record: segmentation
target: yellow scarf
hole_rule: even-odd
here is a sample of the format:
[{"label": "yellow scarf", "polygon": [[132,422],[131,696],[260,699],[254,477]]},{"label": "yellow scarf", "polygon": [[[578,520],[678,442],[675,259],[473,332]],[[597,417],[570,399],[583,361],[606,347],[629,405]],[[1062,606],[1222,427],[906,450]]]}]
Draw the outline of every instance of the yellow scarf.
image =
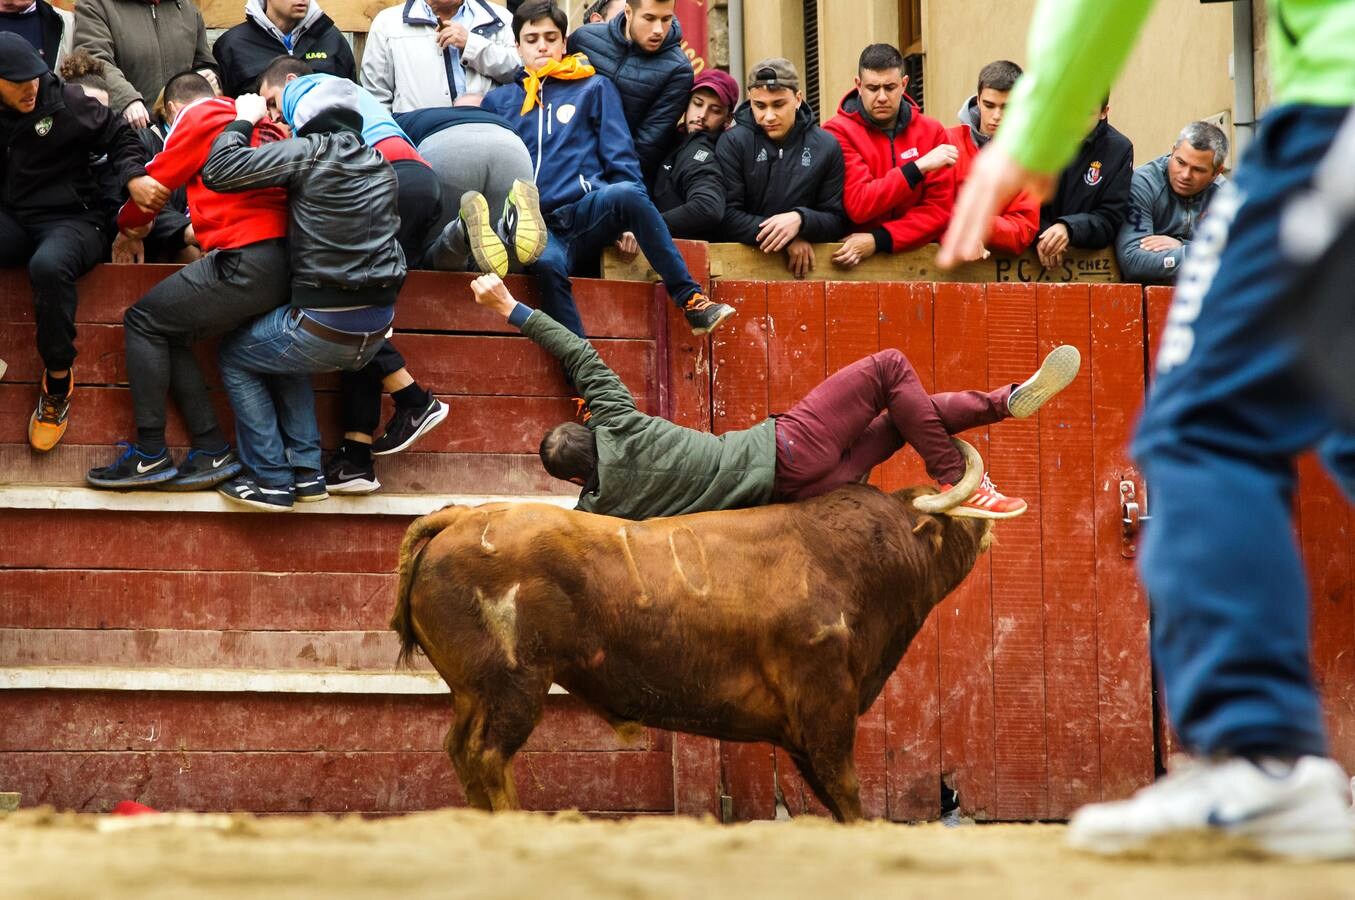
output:
[{"label": "yellow scarf", "polygon": [[593,76],[596,71],[583,53],[576,53],[559,60],[551,60],[536,70],[526,70],[526,76],[522,82],[526,94],[519,114],[525,115],[536,105],[542,82],[548,77],[564,80],[576,80]]}]

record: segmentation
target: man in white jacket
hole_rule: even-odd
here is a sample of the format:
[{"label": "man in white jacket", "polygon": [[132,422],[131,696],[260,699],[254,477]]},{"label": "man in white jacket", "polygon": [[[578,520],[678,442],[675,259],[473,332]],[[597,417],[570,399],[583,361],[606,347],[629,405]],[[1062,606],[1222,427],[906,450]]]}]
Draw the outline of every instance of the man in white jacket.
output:
[{"label": "man in white jacket", "polygon": [[482,94],[511,81],[520,62],[511,29],[511,16],[505,8],[487,0],[404,0],[403,4],[387,8],[373,19],[363,56],[361,83],[395,114],[423,108],[449,107],[461,94]]}]

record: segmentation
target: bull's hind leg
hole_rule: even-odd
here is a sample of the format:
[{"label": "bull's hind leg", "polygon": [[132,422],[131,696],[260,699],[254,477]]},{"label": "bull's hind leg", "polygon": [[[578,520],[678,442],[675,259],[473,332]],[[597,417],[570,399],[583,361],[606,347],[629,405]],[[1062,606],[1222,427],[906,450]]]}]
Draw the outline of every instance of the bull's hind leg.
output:
[{"label": "bull's hind leg", "polygon": [[460,774],[464,768],[463,784],[474,782],[483,793],[487,807],[496,811],[520,809],[511,766],[512,757],[526,741],[540,720],[551,681],[549,673],[521,670],[505,674],[505,679],[492,687],[492,702],[486,701],[482,707],[483,713],[463,744],[462,761],[452,756]]},{"label": "bull's hind leg", "polygon": [[444,747],[452,762],[465,793],[468,804],[474,808],[490,811],[492,807],[488,793],[476,767],[470,762],[479,753],[474,747],[479,741],[479,735],[483,728],[483,706],[463,691],[454,696],[455,719],[444,740]]}]

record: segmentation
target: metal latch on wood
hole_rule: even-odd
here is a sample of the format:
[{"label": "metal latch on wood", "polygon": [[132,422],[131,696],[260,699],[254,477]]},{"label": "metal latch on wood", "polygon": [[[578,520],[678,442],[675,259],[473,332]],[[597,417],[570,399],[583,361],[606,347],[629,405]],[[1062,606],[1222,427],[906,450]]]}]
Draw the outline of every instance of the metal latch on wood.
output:
[{"label": "metal latch on wood", "polygon": [[1136,542],[1141,525],[1151,519],[1147,509],[1146,492],[1144,497],[1140,498],[1134,481],[1126,479],[1120,481],[1119,488],[1121,503],[1121,518],[1124,556],[1133,557],[1136,552]]}]

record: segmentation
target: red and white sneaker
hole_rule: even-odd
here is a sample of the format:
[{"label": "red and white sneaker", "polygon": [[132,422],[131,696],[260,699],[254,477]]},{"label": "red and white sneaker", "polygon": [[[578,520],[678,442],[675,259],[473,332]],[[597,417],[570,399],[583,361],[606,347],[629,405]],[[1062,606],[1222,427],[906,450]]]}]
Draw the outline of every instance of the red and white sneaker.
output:
[{"label": "red and white sneaker", "polygon": [[[989,477],[986,473],[979,486],[963,503],[946,511],[949,516],[991,519],[1005,519],[1017,517],[1027,510],[1027,503],[1022,499],[1008,497],[999,492],[992,483]],[[943,483],[940,487],[943,492],[950,489],[951,485]]]}]

